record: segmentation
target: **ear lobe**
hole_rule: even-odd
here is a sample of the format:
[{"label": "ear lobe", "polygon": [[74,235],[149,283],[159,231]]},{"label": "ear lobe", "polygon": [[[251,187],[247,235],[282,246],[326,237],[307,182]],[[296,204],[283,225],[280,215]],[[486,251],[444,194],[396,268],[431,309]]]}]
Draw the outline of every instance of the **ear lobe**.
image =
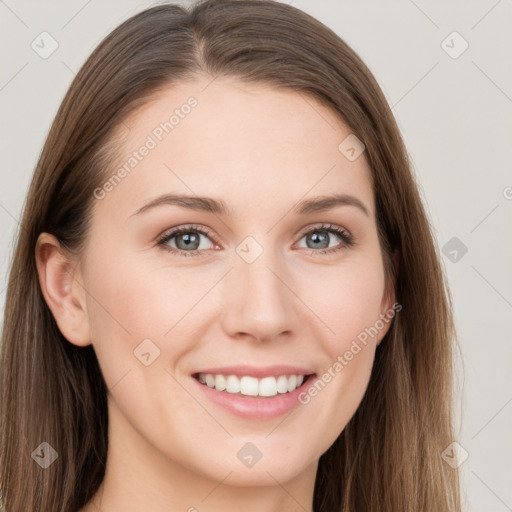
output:
[{"label": "ear lobe", "polygon": [[76,345],[83,347],[91,344],[90,337],[89,322],[86,308],[85,293],[81,281],[81,277],[77,266],[62,248],[56,237],[48,233],[41,233],[38,238],[35,251],[36,262],[39,280],[42,292],[46,302],[52,313],[61,332],[67,340]]}]

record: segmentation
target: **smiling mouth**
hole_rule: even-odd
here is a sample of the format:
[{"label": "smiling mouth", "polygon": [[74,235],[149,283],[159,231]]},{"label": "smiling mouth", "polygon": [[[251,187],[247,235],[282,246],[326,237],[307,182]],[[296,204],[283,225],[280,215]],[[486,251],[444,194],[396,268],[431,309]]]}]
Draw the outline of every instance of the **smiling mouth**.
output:
[{"label": "smiling mouth", "polygon": [[269,398],[290,393],[303,386],[317,374],[301,375],[290,375],[270,376],[261,378],[257,378],[252,376],[243,376],[201,373],[197,373],[192,376],[202,384],[211,388],[217,391],[234,395],[261,398]]}]

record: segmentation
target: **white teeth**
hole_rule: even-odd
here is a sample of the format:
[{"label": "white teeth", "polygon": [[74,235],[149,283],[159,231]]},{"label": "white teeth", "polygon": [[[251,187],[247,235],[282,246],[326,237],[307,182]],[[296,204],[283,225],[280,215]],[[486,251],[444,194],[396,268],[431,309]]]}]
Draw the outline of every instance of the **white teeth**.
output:
[{"label": "white teeth", "polygon": [[297,388],[297,379],[296,375],[293,375],[289,377],[288,382],[288,391],[290,392]]},{"label": "white teeth", "polygon": [[250,376],[243,376],[241,379],[234,375],[225,376],[220,374],[215,375],[199,373],[197,378],[201,383],[206,385],[219,391],[225,391],[229,393],[235,394],[239,393],[248,396],[255,396],[270,397],[285,393],[290,392],[301,386],[304,381],[304,375],[292,375],[288,376],[282,375],[277,378],[271,376],[260,379]]},{"label": "white teeth", "polygon": [[275,377],[267,377],[260,380],[259,385],[259,396],[273,396],[277,395],[277,383]]},{"label": "white teeth", "polygon": [[226,387],[226,391],[233,394],[241,392],[240,391],[240,381],[236,376],[232,375],[231,375],[227,377]]},{"label": "white teeth", "polygon": [[220,391],[222,391],[226,389],[226,380],[224,376],[222,375],[216,375],[215,378],[215,388]]},{"label": "white teeth", "polygon": [[288,390],[288,380],[286,376],[280,376],[277,380],[277,391],[280,393],[286,393]]},{"label": "white teeth", "polygon": [[241,380],[240,392],[245,395],[254,396],[258,396],[258,379],[253,377],[243,376]]}]

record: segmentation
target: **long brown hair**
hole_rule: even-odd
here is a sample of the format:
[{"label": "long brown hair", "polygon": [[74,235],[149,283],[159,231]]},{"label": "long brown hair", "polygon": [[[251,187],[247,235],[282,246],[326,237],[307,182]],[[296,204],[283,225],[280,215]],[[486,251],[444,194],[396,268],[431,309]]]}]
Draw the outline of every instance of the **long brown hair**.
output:
[{"label": "long brown hair", "polygon": [[[314,494],[314,512],[432,512],[460,510],[458,474],[440,456],[453,439],[451,406],[453,349],[456,345],[449,293],[434,238],[399,130],[377,82],[360,58],[343,40],[320,22],[292,6],[270,0],[206,0],[187,9],[174,5],[158,5],[133,16],[109,34],[93,52],[73,81],[57,113],[35,171],[26,201],[8,282],[1,351],[0,500],[7,512],[75,511],[87,504],[104,478],[108,441],[107,390],[92,345],[82,349],[68,342],[60,332],[41,292],[34,253],[39,233],[52,232],[66,249],[79,256],[86,243],[95,189],[103,183],[113,160],[112,134],[126,116],[147,101],[158,90],[198,74],[233,77],[287,89],[314,97],[330,107],[366,146],[365,156],[371,169],[379,233],[388,279],[396,279],[396,300],[403,306],[376,352],[372,376],[360,407],[337,440],[320,459]],[[30,456],[43,441],[49,443],[58,453],[57,461],[44,470]],[[395,275],[392,256],[395,249],[399,255],[399,272]]]}]

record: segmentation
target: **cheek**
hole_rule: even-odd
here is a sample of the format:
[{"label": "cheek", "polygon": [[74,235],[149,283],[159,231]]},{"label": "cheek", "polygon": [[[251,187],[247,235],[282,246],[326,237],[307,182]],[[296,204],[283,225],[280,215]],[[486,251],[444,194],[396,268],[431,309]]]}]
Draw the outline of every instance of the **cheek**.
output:
[{"label": "cheek", "polygon": [[[120,252],[116,257],[111,247],[111,257],[106,261],[89,259],[87,279],[85,284],[88,291],[87,305],[94,347],[107,381],[114,381],[133,367],[141,363],[136,359],[139,347],[148,347],[151,352],[158,355],[154,366],[173,368],[175,362],[192,347],[202,326],[198,323],[207,301],[200,301],[220,277],[216,271],[198,274],[197,270],[183,267],[179,268],[163,267],[161,262],[155,266],[155,259],[123,256]],[[181,342],[173,343],[177,338]]]},{"label": "cheek", "polygon": [[326,266],[310,269],[307,280],[297,277],[297,282],[301,283],[298,295],[314,314],[311,318],[316,323],[321,322],[320,330],[326,334],[320,337],[332,360],[350,348],[351,341],[358,338],[364,338],[366,333],[368,340],[377,339],[375,331],[371,330],[372,336],[368,334],[368,330],[374,325],[380,317],[382,300],[384,292],[384,279],[383,268],[379,259],[371,254],[366,257],[355,256],[342,262],[338,265]]},{"label": "cheek", "polygon": [[[152,359],[158,357],[161,361],[162,337],[163,331],[169,329],[171,325],[173,303],[158,296],[158,291],[152,281],[153,277],[150,271],[134,264],[120,253],[110,247],[104,251],[97,251],[87,259],[87,272],[85,276],[85,286],[87,290],[87,309],[91,329],[92,341],[106,384],[111,387],[132,369],[142,366],[137,358],[137,347],[149,347]],[[164,326],[162,320],[165,316],[167,310],[169,324]],[[101,259],[101,253],[111,254],[108,259]],[[152,340],[149,345],[145,340]]]},{"label": "cheek", "polygon": [[332,426],[326,444],[332,443],[354,415],[367,388],[372,369],[377,341],[382,335],[383,324],[380,318],[382,299],[384,292],[384,279],[383,268],[377,254],[362,258],[347,260],[336,267],[318,268],[301,292],[305,302],[322,322],[318,330],[326,334],[317,337],[319,346],[326,356],[322,371],[318,374],[316,383],[303,398],[303,403],[316,403],[321,405],[316,411],[319,415],[318,423]]},{"label": "cheek", "polygon": [[[87,260],[87,278],[86,285],[91,291],[91,310],[88,315],[94,318],[99,339],[104,332],[117,332],[124,338],[129,335],[135,343],[138,338],[159,337],[169,328],[174,317],[174,311],[179,310],[179,301],[173,300],[174,290],[169,287],[169,281],[162,282],[162,272],[147,263],[145,258],[131,254],[122,248],[121,241],[117,241],[91,253]],[[101,258],[101,254],[109,254],[109,258]],[[181,285],[177,282],[176,287]]]}]

